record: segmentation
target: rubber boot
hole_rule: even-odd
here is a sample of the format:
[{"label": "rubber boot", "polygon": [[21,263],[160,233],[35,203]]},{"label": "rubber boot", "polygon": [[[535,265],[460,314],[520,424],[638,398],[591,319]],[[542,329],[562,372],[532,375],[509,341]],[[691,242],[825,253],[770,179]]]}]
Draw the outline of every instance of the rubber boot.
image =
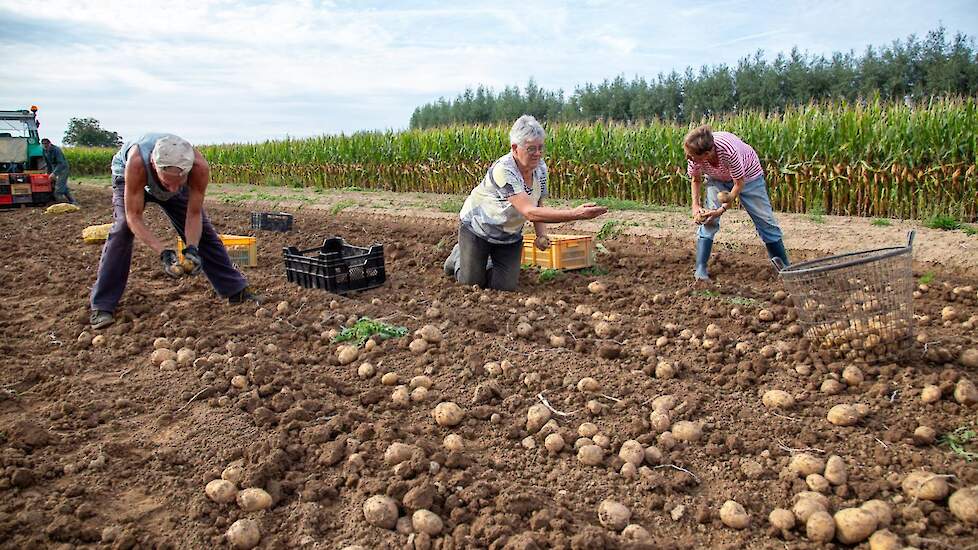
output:
[{"label": "rubber boot", "polygon": [[769,258],[779,258],[785,267],[790,265],[786,251],[782,239],[771,243],[765,243],[765,246],[768,252]]},{"label": "rubber boot", "polygon": [[713,243],[712,239],[698,238],[696,246],[696,268],[694,276],[698,280],[702,280],[706,281],[710,280],[707,266],[711,252]]},{"label": "rubber boot", "polygon": [[444,272],[447,277],[455,277],[455,274],[458,267],[458,263],[460,255],[460,244],[455,244],[444,264]]}]

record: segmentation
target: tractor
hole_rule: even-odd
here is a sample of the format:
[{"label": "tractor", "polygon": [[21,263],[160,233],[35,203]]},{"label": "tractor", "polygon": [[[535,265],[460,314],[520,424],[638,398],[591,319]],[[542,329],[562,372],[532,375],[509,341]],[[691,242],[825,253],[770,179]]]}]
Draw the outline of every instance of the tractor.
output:
[{"label": "tractor", "polygon": [[37,107],[32,105],[31,110],[0,111],[0,208],[18,205],[43,205],[53,201],[53,192],[51,179],[47,172],[38,130]]}]

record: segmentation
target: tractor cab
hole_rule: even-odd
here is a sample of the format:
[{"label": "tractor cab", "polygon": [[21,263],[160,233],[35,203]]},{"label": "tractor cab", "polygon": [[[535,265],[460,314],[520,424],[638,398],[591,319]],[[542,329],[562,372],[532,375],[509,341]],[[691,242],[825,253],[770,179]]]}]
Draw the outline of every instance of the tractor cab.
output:
[{"label": "tractor cab", "polygon": [[26,205],[45,204],[52,199],[52,186],[48,175],[38,132],[37,107],[32,105],[31,110],[0,111],[0,206],[22,204]]}]

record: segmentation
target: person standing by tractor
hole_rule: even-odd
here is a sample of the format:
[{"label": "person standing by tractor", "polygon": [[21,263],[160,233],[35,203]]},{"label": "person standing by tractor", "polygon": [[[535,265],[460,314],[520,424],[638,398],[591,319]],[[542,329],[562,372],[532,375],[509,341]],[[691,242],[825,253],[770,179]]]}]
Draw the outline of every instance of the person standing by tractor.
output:
[{"label": "person standing by tractor", "polygon": [[[752,147],[730,132],[715,132],[706,124],[692,130],[686,135],[683,145],[686,156],[688,174],[691,179],[692,205],[692,215],[699,225],[696,249],[696,259],[695,280],[710,281],[707,265],[711,253],[714,237],[719,230],[719,219],[737,198],[752,220],[758,234],[765,246],[770,258],[778,257],[785,266],[790,265],[784,245],[782,232],[774,216],[762,168],[757,154]],[[701,208],[701,187],[704,174],[707,182],[706,198],[708,210]]]},{"label": "person standing by tractor", "polygon": [[47,137],[41,140],[43,150],[43,154],[47,167],[47,173],[51,176],[54,190],[54,199],[58,202],[67,202],[71,204],[77,204],[71,194],[68,186],[69,166],[61,149],[53,144]]},{"label": "person standing by tractor", "polygon": [[[114,222],[102,251],[97,278],[91,293],[91,326],[95,329],[103,328],[114,323],[113,313],[125,290],[130,270],[134,236],[152,248],[160,257],[162,271],[168,276],[176,278],[185,274],[194,275],[203,271],[218,294],[228,299],[229,303],[260,302],[262,298],[250,289],[245,278],[234,266],[223,243],[204,212],[203,203],[210,176],[207,160],[184,139],[171,134],[150,133],[122,146],[112,159]],[[180,264],[175,250],[166,247],[146,225],[143,216],[146,202],[158,203],[186,245],[183,250],[184,262]]]}]

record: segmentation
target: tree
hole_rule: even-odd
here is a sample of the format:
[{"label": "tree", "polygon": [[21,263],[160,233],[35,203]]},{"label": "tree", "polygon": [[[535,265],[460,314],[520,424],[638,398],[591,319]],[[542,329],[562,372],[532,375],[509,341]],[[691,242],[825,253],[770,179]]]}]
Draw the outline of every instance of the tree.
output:
[{"label": "tree", "polygon": [[72,118],[69,123],[63,138],[63,143],[70,146],[105,147],[118,147],[122,145],[122,140],[120,136],[117,132],[102,129],[98,120],[91,118]]}]

